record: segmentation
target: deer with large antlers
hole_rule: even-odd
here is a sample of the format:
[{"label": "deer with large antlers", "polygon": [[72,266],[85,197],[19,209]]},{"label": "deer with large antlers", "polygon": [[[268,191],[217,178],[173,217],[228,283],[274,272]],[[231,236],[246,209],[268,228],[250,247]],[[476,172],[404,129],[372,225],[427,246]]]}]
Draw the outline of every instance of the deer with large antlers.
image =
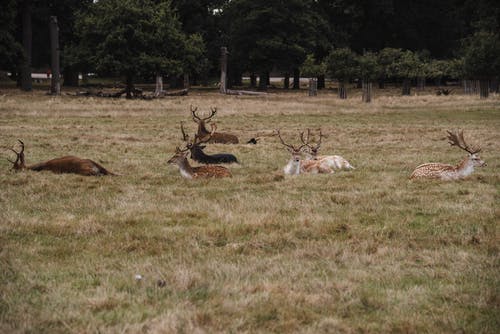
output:
[{"label": "deer with large antlers", "polygon": [[320,161],[321,165],[329,167],[333,170],[338,169],[355,169],[346,159],[341,156],[337,155],[318,155],[318,152],[321,145],[321,141],[324,136],[321,131],[321,128],[319,131],[319,138],[318,143],[314,146],[309,143],[310,135],[310,129],[307,129],[307,136],[305,139],[302,132],[300,136],[302,143],[310,150],[306,151],[307,160],[313,160]]},{"label": "deer with large antlers", "polygon": [[323,166],[317,161],[312,160],[308,161],[302,160],[302,149],[307,145],[303,145],[296,147],[294,145],[288,144],[284,141],[280,134],[280,130],[276,130],[276,133],[281,142],[287,149],[291,154],[291,158],[287,164],[284,168],[284,173],[287,175],[298,175],[302,173],[331,173],[333,172],[328,166]]},{"label": "deer with large antlers", "polygon": [[441,163],[428,163],[418,166],[413,172],[410,177],[410,179],[430,179],[451,180],[455,180],[464,178],[471,174],[474,170],[474,167],[481,167],[486,166],[486,163],[480,158],[478,154],[481,150],[481,148],[477,146],[472,147],[466,144],[463,135],[463,130],[457,130],[453,132],[447,130],[448,134],[447,138],[451,146],[456,146],[467,152],[468,156],[455,166]]},{"label": "deer with large antlers", "polygon": [[[167,163],[178,165],[182,177],[189,179],[208,178],[214,178],[231,177],[232,175],[228,169],[222,166],[214,165],[208,165],[204,166],[192,167],[187,159],[187,156],[189,152],[189,147],[186,145],[182,150],[177,146],[175,155],[169,159]],[[212,135],[215,131],[215,126],[212,126]]]},{"label": "deer with large antlers", "polygon": [[[206,123],[210,122],[212,117],[217,113],[217,108],[212,108],[209,116],[203,118],[197,115],[197,107],[190,106],[191,111],[193,120],[195,122],[198,124],[198,136],[202,138],[206,136],[211,132],[206,129]],[[215,132],[211,137],[208,142],[211,143],[234,144],[238,144],[239,142],[238,138],[234,135],[226,133],[219,132]]]},{"label": "deer with large antlers", "polygon": [[181,130],[183,139],[186,143],[186,146],[189,150],[191,154],[191,158],[196,161],[206,164],[229,163],[238,163],[237,158],[233,154],[223,153],[215,154],[211,155],[205,154],[203,150],[206,146],[201,144],[208,142],[212,136],[216,129],[216,125],[212,123],[212,132],[204,138],[200,138],[197,133],[194,137],[194,140],[190,141],[189,139],[189,135],[186,134],[183,126],[183,122],[181,122]]},{"label": "deer with large antlers", "polygon": [[12,148],[8,148],[17,155],[15,161],[8,159],[7,160],[13,164],[12,169],[17,171],[21,170],[44,171],[50,171],[54,173],[72,173],[87,176],[117,175],[107,170],[99,164],[89,159],[83,159],[73,156],[66,156],[27,166],[25,164],[25,158],[24,154],[25,144],[20,140],[18,140],[21,146],[19,153]]}]

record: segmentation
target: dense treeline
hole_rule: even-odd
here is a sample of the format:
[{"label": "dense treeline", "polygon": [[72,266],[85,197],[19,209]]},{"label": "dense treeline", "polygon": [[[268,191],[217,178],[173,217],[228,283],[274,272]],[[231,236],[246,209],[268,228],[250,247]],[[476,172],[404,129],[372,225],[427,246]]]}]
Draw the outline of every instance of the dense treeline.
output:
[{"label": "dense treeline", "polygon": [[[0,17],[0,69],[11,72],[24,90],[31,90],[31,69],[44,70],[50,68],[50,57],[48,23],[50,16],[58,16],[64,85],[78,85],[78,73],[95,73],[105,76],[120,76],[127,84],[129,96],[134,81],[153,81],[155,77],[168,77],[171,87],[214,78],[219,68],[220,46],[227,46],[229,50],[229,85],[240,85],[243,73],[250,76],[251,84],[262,89],[266,89],[270,72],[285,76],[284,87],[299,88],[299,75],[318,77],[318,88],[323,87],[325,76],[338,80],[341,87],[354,79],[366,83],[377,82],[382,88],[387,80],[402,82],[403,94],[409,94],[411,81],[423,85],[426,79],[456,78],[497,82],[500,71],[500,4],[493,0],[394,1],[336,0],[111,0],[93,1],[89,0],[5,0]],[[342,98],[348,93],[342,88]]]}]

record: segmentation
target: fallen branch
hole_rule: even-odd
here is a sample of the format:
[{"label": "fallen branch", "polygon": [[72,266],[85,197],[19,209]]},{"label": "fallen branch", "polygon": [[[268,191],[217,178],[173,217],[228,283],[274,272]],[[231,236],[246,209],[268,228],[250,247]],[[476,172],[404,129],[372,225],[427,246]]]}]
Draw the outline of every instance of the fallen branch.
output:
[{"label": "fallen branch", "polygon": [[263,95],[267,95],[267,93],[263,92],[250,91],[240,90],[233,90],[227,89],[226,91],[226,95],[251,95],[256,96]]}]

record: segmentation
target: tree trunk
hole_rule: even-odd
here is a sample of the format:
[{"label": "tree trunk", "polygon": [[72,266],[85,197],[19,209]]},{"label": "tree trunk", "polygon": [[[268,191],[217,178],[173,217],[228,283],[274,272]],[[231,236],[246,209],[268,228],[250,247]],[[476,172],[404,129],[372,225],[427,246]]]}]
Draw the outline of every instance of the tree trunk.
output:
[{"label": "tree trunk", "polygon": [[69,66],[65,66],[64,68],[63,79],[63,86],[66,87],[78,87],[79,85],[79,74],[77,70],[73,67]]},{"label": "tree trunk", "polygon": [[221,68],[220,89],[220,93],[222,94],[226,94],[227,90],[227,60],[228,56],[227,47],[221,47],[220,51],[221,53],[220,64],[221,62]]},{"label": "tree trunk", "polygon": [[339,81],[339,89],[338,91],[340,100],[341,99],[347,99],[347,94],[346,85],[344,81]]},{"label": "tree trunk", "polygon": [[488,98],[489,94],[489,80],[487,79],[481,79],[480,81],[479,79],[479,84],[480,98],[483,99]]},{"label": "tree trunk", "polygon": [[320,89],[324,89],[325,87],[325,75],[319,75],[317,79],[317,86],[318,90]]},{"label": "tree trunk", "polygon": [[59,31],[57,17],[52,15],[50,18],[50,33],[51,55],[51,67],[52,71],[51,88],[51,94],[60,95],[60,61],[59,38]]},{"label": "tree trunk", "polygon": [[378,85],[379,89],[385,89],[385,79],[383,78],[379,78],[378,81]]},{"label": "tree trunk", "polygon": [[250,76],[250,87],[252,88],[256,88],[257,84],[257,79],[255,73],[251,73]]},{"label": "tree trunk", "polygon": [[183,83],[184,89],[188,89],[190,88],[190,84],[189,75],[188,73],[184,73],[183,78]]},{"label": "tree trunk", "polygon": [[309,96],[317,96],[317,86],[318,82],[316,78],[310,78],[309,81]]},{"label": "tree trunk", "polygon": [[490,82],[490,92],[493,93],[498,93],[499,91],[499,79],[497,78],[493,78]]},{"label": "tree trunk", "polygon": [[300,89],[300,70],[298,69],[294,69],[293,74],[293,89]]},{"label": "tree trunk", "polygon": [[424,77],[421,77],[417,78],[417,90],[423,91],[425,89],[426,83],[426,78]]},{"label": "tree trunk", "polygon": [[161,74],[157,73],[156,76],[155,92],[154,95],[156,96],[160,95],[163,90],[163,78]]},{"label": "tree trunk", "polygon": [[411,80],[409,78],[405,78],[403,81],[402,90],[402,95],[405,96],[409,96],[411,93]]},{"label": "tree trunk", "polygon": [[127,99],[131,99],[132,98],[133,84],[133,79],[132,75],[128,74],[126,76],[126,97]]},{"label": "tree trunk", "polygon": [[32,11],[31,0],[24,0],[22,4],[22,35],[24,54],[25,58],[21,66],[21,73],[20,77],[21,89],[25,91],[31,91],[32,89],[31,65],[32,61]]},{"label": "tree trunk", "polygon": [[259,76],[259,85],[258,89],[262,91],[267,91],[267,81],[268,83],[267,74],[269,72],[263,71]]},{"label": "tree trunk", "polygon": [[287,71],[284,75],[284,89],[287,89],[288,91],[290,84],[290,75]]},{"label": "tree trunk", "polygon": [[363,80],[362,83],[362,101],[366,103],[370,103],[372,98],[372,82],[370,82],[367,80]]},{"label": "tree trunk", "polygon": [[363,87],[362,80],[358,80],[356,83],[356,88],[361,89]]}]

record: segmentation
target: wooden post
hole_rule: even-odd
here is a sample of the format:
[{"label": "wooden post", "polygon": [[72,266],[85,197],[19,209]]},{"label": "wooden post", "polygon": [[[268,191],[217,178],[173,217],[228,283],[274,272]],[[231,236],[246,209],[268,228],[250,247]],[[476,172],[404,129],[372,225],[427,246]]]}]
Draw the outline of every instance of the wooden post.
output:
[{"label": "wooden post", "polygon": [[50,30],[51,52],[51,65],[52,69],[51,90],[51,94],[60,95],[60,64],[59,35],[58,37],[59,31],[58,24],[56,16],[50,16]]},{"label": "wooden post", "polygon": [[225,94],[227,93],[227,64],[228,54],[227,47],[221,47],[221,68],[220,89],[220,93]]},{"label": "wooden post", "polygon": [[309,81],[309,96],[317,96],[317,84],[318,82],[316,78],[310,78]]}]

